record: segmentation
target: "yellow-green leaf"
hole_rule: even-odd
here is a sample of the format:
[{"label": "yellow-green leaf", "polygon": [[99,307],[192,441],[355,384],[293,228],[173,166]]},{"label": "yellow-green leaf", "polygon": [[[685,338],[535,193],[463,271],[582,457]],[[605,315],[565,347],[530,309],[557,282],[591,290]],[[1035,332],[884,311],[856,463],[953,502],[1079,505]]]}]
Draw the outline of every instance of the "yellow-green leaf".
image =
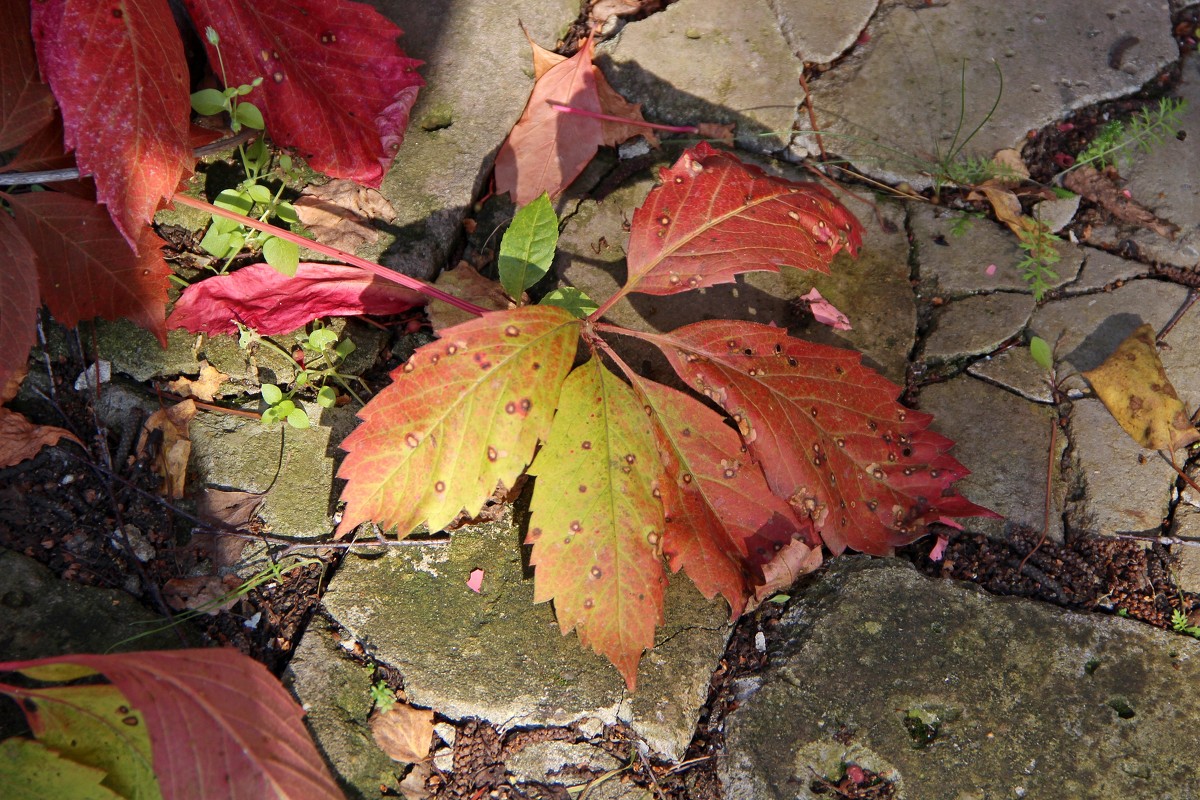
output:
[{"label": "yellow-green leaf", "polygon": [[4,797],[8,800],[44,800],[48,798],[69,798],[73,800],[119,800],[120,796],[101,784],[106,774],[104,770],[69,760],[57,752],[36,741],[18,738],[10,738],[0,743],[0,783],[4,788]]}]

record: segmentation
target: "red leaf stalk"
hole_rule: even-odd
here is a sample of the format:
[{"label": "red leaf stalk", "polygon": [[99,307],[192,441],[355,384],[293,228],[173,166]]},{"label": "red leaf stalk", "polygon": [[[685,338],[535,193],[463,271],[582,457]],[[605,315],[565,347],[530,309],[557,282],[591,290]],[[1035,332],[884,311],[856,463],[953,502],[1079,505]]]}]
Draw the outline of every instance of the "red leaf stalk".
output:
[{"label": "red leaf stalk", "polygon": [[698,133],[700,129],[696,126],[674,126],[652,123],[639,119],[618,116],[594,112],[585,109],[581,109],[552,101],[548,101],[548,105],[557,112],[580,115],[600,120],[623,124],[643,127],[675,133]]}]

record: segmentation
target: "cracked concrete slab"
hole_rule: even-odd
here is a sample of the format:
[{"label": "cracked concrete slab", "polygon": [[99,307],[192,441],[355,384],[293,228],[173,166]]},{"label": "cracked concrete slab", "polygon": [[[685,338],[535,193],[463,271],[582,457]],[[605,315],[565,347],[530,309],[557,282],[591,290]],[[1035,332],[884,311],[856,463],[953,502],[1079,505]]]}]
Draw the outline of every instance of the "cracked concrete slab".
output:
[{"label": "cracked concrete slab", "polygon": [[777,15],[780,27],[793,53],[808,64],[825,65],[839,57],[857,41],[865,26],[879,5],[879,0],[767,0]]},{"label": "cracked concrete slab", "polygon": [[950,302],[934,314],[934,328],[923,341],[922,356],[927,362],[943,362],[986,353],[994,350],[1023,330],[1036,306],[1031,295],[1001,292],[971,296]]}]

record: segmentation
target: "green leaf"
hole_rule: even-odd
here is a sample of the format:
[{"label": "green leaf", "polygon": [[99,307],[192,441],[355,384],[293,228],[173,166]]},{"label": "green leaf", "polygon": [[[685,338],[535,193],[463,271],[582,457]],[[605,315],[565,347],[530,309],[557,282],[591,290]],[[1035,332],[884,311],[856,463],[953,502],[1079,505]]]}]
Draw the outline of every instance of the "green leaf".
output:
[{"label": "green leaf", "polygon": [[297,408],[291,399],[284,399],[273,407],[279,417],[280,418],[284,418],[291,414]]},{"label": "green leaf", "polygon": [[235,118],[237,122],[250,128],[257,130],[263,130],[265,125],[261,111],[253,104],[249,102],[242,102],[238,104],[235,114]]},{"label": "green leaf", "polygon": [[225,258],[230,253],[231,234],[220,232],[216,226],[210,226],[200,242],[200,247],[208,253],[219,259]]},{"label": "green leaf", "polygon": [[269,205],[273,198],[273,194],[269,188],[260,184],[254,183],[246,187],[247,194],[257,203],[264,205]]},{"label": "green leaf", "polygon": [[324,408],[332,408],[336,405],[337,399],[337,393],[332,387],[326,386],[318,390],[317,399],[317,403]]},{"label": "green leaf", "polygon": [[1032,336],[1030,340],[1030,353],[1035,362],[1045,369],[1050,370],[1053,368],[1053,356],[1052,351],[1048,343],[1040,337],[1036,336]]},{"label": "green leaf", "polygon": [[67,682],[98,674],[95,669],[83,665],[68,663],[55,663],[26,667],[18,670],[21,674],[39,681],[48,682]]},{"label": "green leaf", "polygon": [[336,343],[338,339],[338,334],[334,331],[327,328],[319,328],[310,334],[307,341],[307,346],[313,350],[320,351],[325,347]]},{"label": "green leaf", "polygon": [[289,425],[296,429],[306,429],[310,427],[310,422],[306,413],[302,408],[297,408],[288,413],[286,420]]},{"label": "green leaf", "polygon": [[226,217],[213,215],[211,218],[210,230],[214,229],[219,233],[229,233],[236,230],[244,229],[242,225],[236,221]]},{"label": "green leaf", "polygon": [[262,248],[264,257],[267,263],[278,272],[290,277],[295,275],[299,262],[299,248],[295,243],[275,237],[271,237],[264,242]]},{"label": "green leaf", "polygon": [[580,640],[611,660],[633,690],[642,650],[653,646],[655,626],[662,621],[663,593],[666,583],[659,548],[666,525],[657,487],[666,477],[643,405],[635,392],[594,357],[569,375],[562,388],[559,405],[549,436],[528,471],[536,477],[528,539],[533,546],[530,564],[535,566],[535,602],[552,601],[563,634],[577,628]]},{"label": "green leaf", "polygon": [[216,207],[244,215],[248,215],[253,207],[253,199],[246,193],[231,189],[226,189],[219,193],[213,203]]},{"label": "green leaf", "polygon": [[205,33],[208,42],[215,46],[219,44],[220,38],[216,30],[210,26],[206,26]]},{"label": "green leaf", "polygon": [[224,112],[226,105],[226,99],[223,93],[215,89],[203,89],[191,94],[191,106],[200,116],[210,116]]},{"label": "green leaf", "polygon": [[5,797],[9,800],[43,800],[47,798],[70,798],[74,800],[119,800],[120,796],[101,784],[106,776],[106,771],[67,759],[57,752],[36,741],[14,737],[0,743],[0,784],[5,787]]},{"label": "green leaf", "polygon": [[334,350],[337,355],[342,359],[345,359],[357,349],[357,345],[352,340],[347,338],[338,343]]},{"label": "green leaf", "polygon": [[236,87],[235,91],[238,96],[246,96],[250,94],[254,89],[256,85],[243,84]]},{"label": "green leaf", "polygon": [[579,318],[585,318],[597,309],[598,305],[585,293],[574,287],[561,287],[551,291],[541,300],[539,304],[554,306],[566,309]]},{"label": "green leaf", "polygon": [[283,398],[283,394],[280,388],[276,385],[268,383],[261,384],[261,392],[263,400],[270,406],[276,406]]},{"label": "green leaf", "polygon": [[307,385],[310,380],[310,374],[308,370],[301,370],[296,376],[294,383],[296,387],[301,387]]},{"label": "green leaf", "polygon": [[[266,146],[265,137],[259,136],[246,147],[246,157],[249,167],[256,172],[261,171],[266,164],[269,158],[269,152]],[[269,202],[269,200],[260,202]]]},{"label": "green leaf", "polygon": [[294,206],[290,203],[286,202],[279,202],[273,211],[278,219],[290,225],[299,224],[300,220]]},{"label": "green leaf", "polygon": [[519,210],[502,239],[498,263],[500,281],[506,292],[519,303],[522,292],[536,283],[548,270],[552,262],[558,238],[558,221],[548,195],[544,194]]}]

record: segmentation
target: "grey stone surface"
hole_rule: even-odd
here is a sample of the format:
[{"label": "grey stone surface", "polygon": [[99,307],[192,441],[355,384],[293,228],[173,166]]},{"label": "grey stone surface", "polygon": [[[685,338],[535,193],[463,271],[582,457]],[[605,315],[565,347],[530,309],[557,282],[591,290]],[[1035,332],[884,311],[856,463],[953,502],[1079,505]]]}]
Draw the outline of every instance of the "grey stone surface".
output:
[{"label": "grey stone surface", "polygon": [[[998,535],[1014,524],[1040,531],[1045,528],[1045,499],[1051,428],[1057,415],[1051,408],[1029,402],[1009,392],[969,376],[961,376],[950,381],[926,387],[919,396],[920,409],[935,416],[932,427],[955,442],[952,454],[972,472],[955,485],[969,499],[1002,515],[1003,520],[969,518],[960,521],[968,529]],[[1049,535],[1056,540],[1063,538],[1062,513],[1069,483],[1059,467],[1062,454],[1067,444],[1066,437],[1058,434],[1055,449]]]},{"label": "grey stone surface", "polygon": [[318,620],[304,635],[283,676],[283,682],[293,693],[306,713],[305,722],[319,748],[331,765],[342,787],[350,798],[378,798],[382,786],[397,792],[405,765],[393,761],[375,743],[368,721],[371,708],[372,669],[354,663],[341,653],[330,632]]},{"label": "grey stone surface", "polygon": [[879,4],[878,0],[767,0],[778,17],[781,30],[793,53],[807,63],[822,65],[834,61],[853,45]]},{"label": "grey stone surface", "polygon": [[583,771],[598,773],[619,769],[623,763],[596,746],[584,742],[572,743],[560,741],[547,741],[528,745],[506,759],[505,764],[507,770],[516,781],[546,781],[548,776],[561,775],[559,782],[569,786],[586,782],[577,777],[571,780],[571,775],[577,775]]},{"label": "grey stone surface", "polygon": [[1045,403],[1053,402],[1051,387],[1052,374],[1034,361],[1030,355],[1027,344],[1023,342],[1019,344],[973,362],[967,369],[969,374],[1002,387],[1034,402]]},{"label": "grey stone surface", "polygon": [[794,57],[768,0],[746,0],[736,3],[714,3],[703,0],[680,0],[659,13],[626,26],[616,38],[598,48],[596,60],[615,89],[632,102],[643,104],[643,113],[649,121],[675,125],[693,125],[703,122],[737,124],[736,139],[739,146],[754,152],[774,152],[784,149],[802,93],[799,84],[801,62]]},{"label": "grey stone surface", "polygon": [[[786,615],[772,637],[764,688],[732,712],[726,723],[728,753],[718,762],[727,800],[765,800],[824,797],[813,792],[814,775],[838,777],[842,761],[875,769],[896,784],[896,797],[917,800],[984,798],[1185,798],[1200,795],[1200,774],[1190,753],[1200,745],[1197,707],[1181,689],[1200,678],[1200,643],[1128,620],[1069,612],[1024,600],[995,598],[965,584],[925,579],[907,564],[856,557],[839,559]],[[916,721],[937,725],[936,735],[922,747]],[[849,731],[850,744],[840,744],[840,733]]]},{"label": "grey stone surface", "polygon": [[1100,290],[1109,287],[1114,287],[1120,282],[1127,282],[1137,277],[1146,276],[1150,271],[1150,266],[1137,261],[1128,260],[1102,250],[1087,248],[1086,259],[1075,281],[1064,287],[1064,294],[1070,295]]},{"label": "grey stone surface", "polygon": [[[921,203],[909,203],[910,223],[919,266],[920,290],[925,296],[949,299],[989,291],[1030,292],[1029,288],[1016,267],[1022,256],[1015,237],[1007,228],[982,218],[964,218],[961,212],[948,211]],[[1074,279],[1083,261],[1084,253],[1081,248],[1065,242],[1058,246],[1062,259],[1055,269],[1060,279],[1051,286],[1060,286]],[[990,276],[987,271],[992,264],[997,267]]]},{"label": "grey stone surface", "polygon": [[[870,40],[810,86],[820,125],[827,134],[826,145],[872,176],[893,182],[902,180],[920,188],[928,185],[937,160],[959,145],[984,118],[1000,94],[997,111],[962,151],[965,156],[988,157],[1001,148],[1020,147],[1028,133],[1087,105],[1133,92],[1178,56],[1165,0],[1135,0],[1125,3],[1076,3],[1069,0],[1025,0],[1000,4],[984,0],[963,0],[941,4],[895,4],[877,14],[868,29]],[[794,148],[797,154],[815,152],[813,137],[800,135]],[[954,144],[961,109],[964,123]],[[997,67],[1004,77],[1001,95]]]},{"label": "grey stone surface", "polygon": [[431,3],[420,0],[378,0],[379,9],[406,32],[400,41],[408,55],[426,61],[420,71],[427,83],[418,96],[403,144],[381,190],[398,214],[375,249],[382,252],[381,262],[419,278],[431,279],[440,270],[461,234],[461,224],[490,173],[495,153],[520,115],[533,83],[530,50],[518,23],[524,24],[533,40],[551,49],[578,13],[578,4],[572,0],[520,0],[499,4],[485,0],[463,0],[452,3]]},{"label": "grey stone surface", "polygon": [[1081,199],[1077,194],[1066,198],[1056,198],[1039,202],[1032,208],[1032,216],[1037,220],[1045,225],[1051,233],[1058,233],[1071,222],[1079,207]]},{"label": "grey stone surface", "polygon": [[935,326],[925,339],[922,355],[926,361],[948,361],[963,357],[988,353],[1017,334],[1025,327],[1036,305],[1031,295],[1024,294],[997,292],[967,297],[950,302],[935,313]]},{"label": "grey stone surface", "polygon": [[[85,586],[55,577],[51,571],[30,557],[0,548],[0,611],[5,621],[0,628],[0,660],[20,660],[80,653],[105,653],[111,648],[118,652],[151,649],[169,649],[183,646],[176,630],[157,631],[134,641],[124,641],[154,628],[146,623],[161,622],[163,618],[152,613],[124,591]],[[186,626],[179,629],[187,634]]]},{"label": "grey stone surface", "polygon": [[[1084,496],[1069,509],[1071,525],[1078,530],[1102,534],[1129,532],[1157,532],[1168,512],[1176,476],[1170,465],[1156,454],[1141,447],[1124,432],[1099,400],[1081,399],[1074,403],[1070,420],[1070,434],[1084,487]],[[1183,463],[1187,456],[1181,451],[1176,454],[1177,463]]]},{"label": "grey stone surface", "polygon": [[[1158,216],[1180,226],[1179,234],[1173,242],[1147,229],[1136,229],[1114,225],[1097,228],[1089,238],[1089,242],[1110,249],[1127,238],[1135,245],[1143,260],[1194,269],[1200,260],[1200,161],[1195,144],[1168,136],[1145,153],[1135,152],[1130,163],[1120,165],[1120,172],[1133,199],[1147,207]],[[1174,94],[1188,102],[1188,107],[1181,118],[1180,129],[1190,132],[1200,129],[1200,61],[1193,57],[1183,63],[1182,81]]]},{"label": "grey stone surface", "polygon": [[[549,604],[533,605],[533,581],[524,576],[518,530],[503,521],[455,530],[450,547],[398,548],[378,559],[348,556],[329,586],[323,605],[375,658],[401,671],[409,701],[453,719],[478,716],[506,729],[519,726],[564,725],[592,716],[608,724],[623,720],[655,750],[678,760],[692,736],[699,709],[706,696],[709,677],[729,635],[728,609],[722,602],[706,602],[685,578],[675,577],[666,595],[666,623],[658,630],[656,647],[642,658],[636,692],[630,695],[613,665],[581,645],[576,635],[562,636]],[[472,570],[484,569],[481,594],[472,592],[465,584]]]}]

